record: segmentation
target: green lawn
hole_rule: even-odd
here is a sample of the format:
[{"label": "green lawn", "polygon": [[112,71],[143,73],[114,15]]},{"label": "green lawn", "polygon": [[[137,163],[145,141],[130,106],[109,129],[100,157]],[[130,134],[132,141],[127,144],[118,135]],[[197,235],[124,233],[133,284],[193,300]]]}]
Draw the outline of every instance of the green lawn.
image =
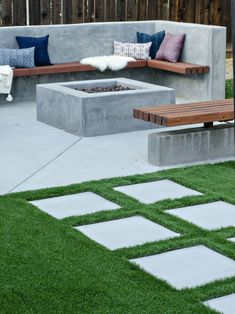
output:
[{"label": "green lawn", "polygon": [[[227,228],[211,232],[206,231],[165,213],[166,209],[219,200],[223,200],[235,204],[235,162],[220,163],[222,164],[197,166],[137,176],[98,181],[65,187],[9,195],[0,198],[0,233],[1,237],[0,250],[1,254],[0,265],[0,313],[137,313],[215,313],[209,309],[203,306],[201,302],[206,299],[235,292],[235,278],[212,283],[195,289],[186,289],[179,292],[129,263],[128,259],[195,245],[202,244],[231,258],[235,259],[235,244],[225,239],[235,235],[235,228]],[[121,249],[111,252],[90,240],[79,232],[74,230],[73,226],[132,216],[137,214],[141,215],[170,229],[181,234],[180,238],[147,244],[129,249]],[[115,211],[110,211],[79,217],[72,217],[59,221],[40,211],[26,201],[81,192],[92,191],[118,204],[123,208]],[[131,198],[113,190],[115,186],[158,180],[168,178],[186,186],[202,192],[203,196],[186,197],[179,200],[163,201],[150,205],[144,205]]]}]

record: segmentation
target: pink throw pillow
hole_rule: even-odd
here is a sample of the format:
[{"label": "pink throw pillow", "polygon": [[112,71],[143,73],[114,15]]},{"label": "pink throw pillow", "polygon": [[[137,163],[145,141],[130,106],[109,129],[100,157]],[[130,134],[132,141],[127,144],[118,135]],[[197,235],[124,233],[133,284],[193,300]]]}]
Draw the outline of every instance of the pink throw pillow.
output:
[{"label": "pink throw pillow", "polygon": [[185,37],[186,35],[182,33],[183,34],[172,35],[174,34],[166,33],[165,37],[156,55],[156,59],[159,60],[163,60],[168,61],[174,63],[178,62],[179,59],[184,45]]}]

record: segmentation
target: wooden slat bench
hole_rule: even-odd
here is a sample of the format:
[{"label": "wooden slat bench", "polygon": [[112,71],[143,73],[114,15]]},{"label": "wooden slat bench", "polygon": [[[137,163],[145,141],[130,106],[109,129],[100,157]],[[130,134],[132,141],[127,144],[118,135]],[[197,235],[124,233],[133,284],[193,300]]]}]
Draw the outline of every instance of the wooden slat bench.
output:
[{"label": "wooden slat bench", "polygon": [[[180,62],[176,63],[172,63],[163,61],[153,60],[149,61],[143,60],[138,60],[135,62],[129,62],[126,68],[141,68],[148,67],[172,72],[185,75],[196,74],[201,74],[209,72],[209,66],[204,66],[186,63]],[[70,63],[56,64],[49,66],[44,66],[32,68],[20,68],[14,69],[14,77],[27,76],[41,75],[50,74],[67,73],[80,72],[94,71],[97,69],[88,65],[84,65],[78,62],[72,62]]]},{"label": "wooden slat bench", "polygon": [[[88,65],[84,65],[78,62],[72,62],[70,63],[56,64],[48,66],[43,66],[32,68],[20,68],[14,69],[14,77],[27,76],[41,75],[48,74],[69,73],[76,72],[81,72],[94,71],[98,69]],[[147,61],[143,60],[138,60],[135,62],[129,62],[127,66],[127,68],[139,68],[146,67],[147,65]]]},{"label": "wooden slat bench", "polygon": [[135,118],[165,126],[169,127],[176,126],[191,124],[196,124],[203,123],[205,127],[213,127],[213,122],[224,121],[229,121],[234,120],[234,110],[233,99],[229,99],[225,100],[213,100],[201,102],[197,102],[188,104],[170,105],[155,107],[135,109],[133,114]]},{"label": "wooden slat bench", "polygon": [[151,60],[149,61],[148,62],[148,67],[162,70],[176,73],[185,75],[198,74],[209,73],[209,67],[207,66],[200,65],[182,62],[172,63],[164,61],[156,60]]}]

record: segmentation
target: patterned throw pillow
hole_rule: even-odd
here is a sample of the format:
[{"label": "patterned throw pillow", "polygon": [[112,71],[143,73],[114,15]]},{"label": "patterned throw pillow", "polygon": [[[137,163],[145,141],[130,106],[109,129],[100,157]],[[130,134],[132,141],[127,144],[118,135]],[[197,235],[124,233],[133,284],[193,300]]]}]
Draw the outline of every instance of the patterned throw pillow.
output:
[{"label": "patterned throw pillow", "polygon": [[24,49],[10,49],[4,48],[0,49],[0,65],[8,65],[12,67],[21,68],[31,68],[35,66],[34,61],[34,54],[35,48],[33,47],[34,48]]},{"label": "patterned throw pillow", "polygon": [[152,44],[152,42],[144,43],[143,44],[137,43],[125,43],[114,41],[114,55],[124,56],[128,57],[132,57],[136,59],[140,59],[147,60],[149,59],[149,56],[150,48]]}]

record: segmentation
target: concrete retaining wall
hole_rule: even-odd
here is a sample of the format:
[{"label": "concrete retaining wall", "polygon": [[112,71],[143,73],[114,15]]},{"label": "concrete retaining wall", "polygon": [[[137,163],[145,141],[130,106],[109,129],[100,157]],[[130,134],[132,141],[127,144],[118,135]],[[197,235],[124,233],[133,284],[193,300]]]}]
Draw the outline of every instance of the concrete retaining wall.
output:
[{"label": "concrete retaining wall", "polygon": [[[58,63],[80,61],[83,57],[113,54],[113,41],[116,40],[127,42],[136,42],[136,31],[151,33],[165,29],[165,30],[173,33],[186,32],[186,41],[182,56],[182,61],[196,63],[210,66],[210,74],[191,76],[183,76],[164,71],[152,70],[145,71],[142,77],[146,82],[153,81],[157,84],[176,89],[177,95],[187,99],[203,99],[224,98],[225,68],[226,28],[222,27],[170,22],[166,21],[148,21],[144,22],[127,22],[105,23],[97,23],[70,25],[34,26],[4,27],[0,28],[0,47],[14,48],[18,47],[14,36],[20,35],[37,37],[50,34],[49,47],[49,51],[52,63]],[[35,95],[35,87],[37,83],[71,80],[77,80],[80,76],[92,79],[96,78],[97,73],[91,72],[89,74],[65,75],[45,75],[28,78],[20,78],[14,79],[13,88],[13,95],[17,101],[27,99],[34,99]],[[127,72],[127,76],[137,80],[140,72],[131,69]],[[105,76],[108,77],[114,76],[112,72]],[[124,76],[124,72],[119,72],[118,76]]]}]

